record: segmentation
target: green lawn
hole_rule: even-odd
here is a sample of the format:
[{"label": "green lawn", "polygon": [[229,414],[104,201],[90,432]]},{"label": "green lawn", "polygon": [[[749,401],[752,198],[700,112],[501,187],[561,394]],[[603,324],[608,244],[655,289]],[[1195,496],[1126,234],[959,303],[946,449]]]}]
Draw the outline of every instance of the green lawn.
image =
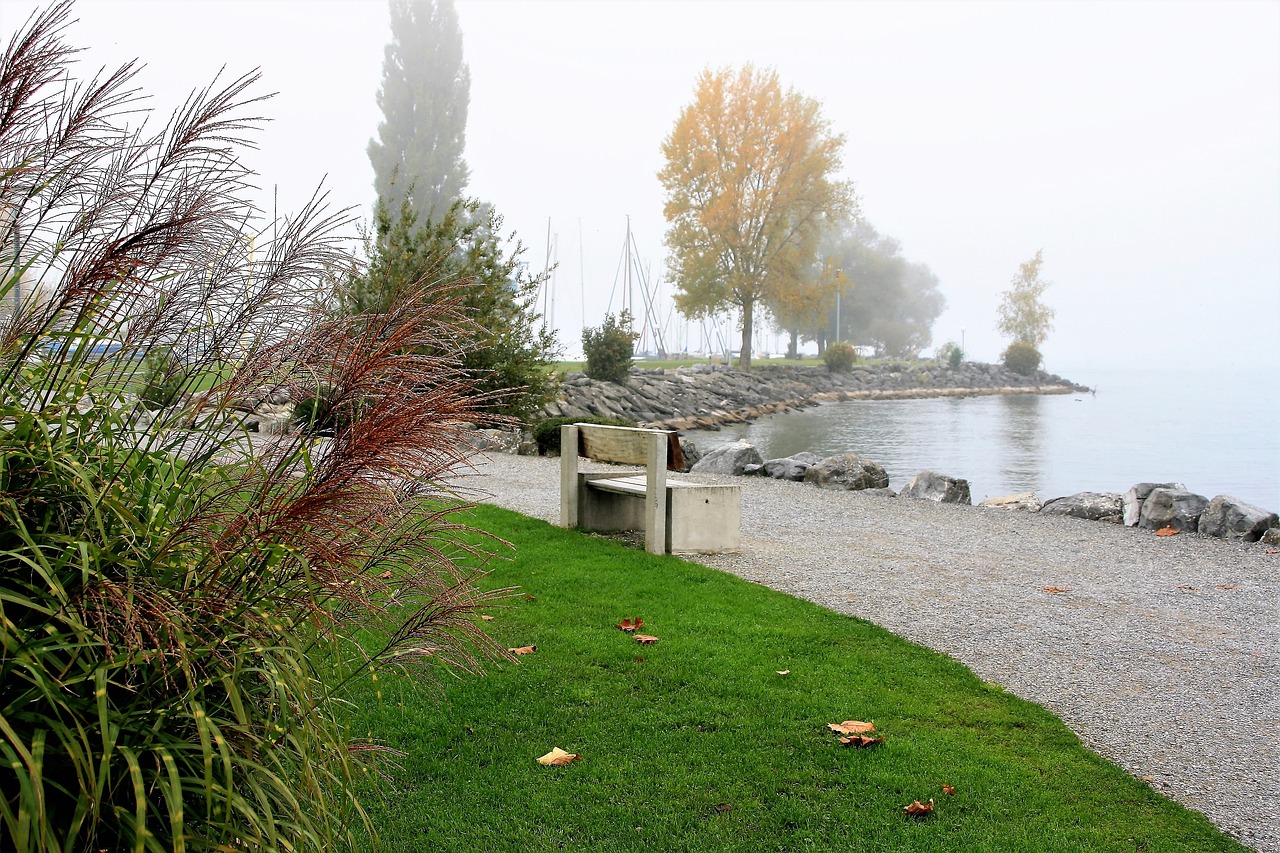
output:
[{"label": "green lawn", "polygon": [[[480,507],[472,522],[514,543],[515,560],[499,562],[489,581],[494,586],[519,585],[524,593],[487,625],[505,646],[537,645],[537,651],[480,678],[447,679],[442,696],[403,680],[383,678],[357,695],[352,731],[406,752],[368,803],[386,851],[677,850],[1063,850],[1241,850],[1201,816],[1176,805],[1089,751],[1050,713],[979,680],[960,664],[859,621],[680,559],[656,557],[491,507]],[[843,748],[826,724],[849,719],[873,721],[885,743],[866,749]],[[644,647],[613,625],[637,615],[659,642]],[[542,767],[534,760],[555,747],[583,755],[566,767]],[[933,798],[937,808],[927,819],[908,818],[902,807]]]}]

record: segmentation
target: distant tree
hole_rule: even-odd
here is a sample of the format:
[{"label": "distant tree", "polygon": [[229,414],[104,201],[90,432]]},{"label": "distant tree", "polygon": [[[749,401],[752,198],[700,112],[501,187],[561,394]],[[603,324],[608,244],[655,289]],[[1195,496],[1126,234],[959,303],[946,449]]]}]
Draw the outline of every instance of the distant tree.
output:
[{"label": "distant tree", "polygon": [[768,306],[776,327],[788,335],[787,358],[798,358],[800,338],[809,339],[813,330],[824,325],[834,305],[836,292],[848,283],[840,269],[828,260],[822,260],[811,265],[806,274],[800,277],[789,286],[771,294]]},{"label": "distant tree", "polygon": [[475,200],[457,200],[436,220],[423,220],[407,201],[394,218],[383,203],[377,206],[372,232],[365,235],[366,270],[351,273],[334,294],[334,306],[339,313],[351,315],[385,312],[398,298],[439,281],[467,281],[459,296],[466,316],[476,325],[475,338],[460,355],[462,366],[485,397],[485,407],[496,414],[526,419],[548,400],[554,388],[549,368],[557,349],[554,333],[541,325],[532,304],[542,277],[525,277],[519,259],[524,245],[500,238],[502,219],[492,207]]},{"label": "distant tree", "polygon": [[463,62],[462,39],[453,0],[390,0],[392,41],[385,48],[382,84],[376,99],[384,117],[378,128],[378,139],[369,141],[368,154],[374,170],[376,195],[393,211],[398,211],[407,198],[422,217],[429,219],[443,215],[468,185],[469,171],[463,158],[470,82],[469,67]]},{"label": "distant tree", "polygon": [[[931,342],[933,323],[945,308],[945,299],[938,289],[938,279],[925,264],[909,262],[902,254],[900,242],[878,232],[869,222],[860,221],[830,236],[823,247],[828,263],[838,264],[845,280],[840,290],[839,328],[835,330],[835,339],[873,347],[878,355],[914,358]],[[821,329],[813,330],[815,338],[834,326],[837,317],[832,309]]]},{"label": "distant tree", "polygon": [[790,89],[784,91],[774,70],[757,70],[749,64],[738,70],[703,71],[697,82],[693,102],[682,109],[661,150],[666,161],[659,175],[665,194],[664,214],[670,224],[664,241],[672,252],[669,264],[677,285],[676,304],[686,316],[705,317],[734,306],[741,309],[742,346],[740,364],[750,367],[755,308],[798,282],[800,272],[814,259],[821,234],[831,221],[850,216],[855,206],[852,184],[832,177],[840,170],[844,135],[832,134],[817,102]]},{"label": "distant tree", "polygon": [[1015,343],[1025,343],[1038,350],[1053,327],[1051,322],[1056,312],[1043,303],[1042,298],[1045,291],[1052,283],[1041,279],[1042,250],[1038,250],[1033,258],[1021,264],[1018,274],[1011,281],[1012,287],[1002,294],[1002,300],[998,308],[997,330]]}]

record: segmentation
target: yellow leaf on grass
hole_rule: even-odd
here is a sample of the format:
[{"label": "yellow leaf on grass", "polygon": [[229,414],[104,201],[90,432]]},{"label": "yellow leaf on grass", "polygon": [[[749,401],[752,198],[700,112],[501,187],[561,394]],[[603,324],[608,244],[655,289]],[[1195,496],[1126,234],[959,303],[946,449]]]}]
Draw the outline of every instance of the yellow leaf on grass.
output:
[{"label": "yellow leaf on grass", "polygon": [[545,766],[564,766],[575,760],[580,759],[580,755],[567,752],[557,747],[542,757],[536,758],[537,762]]},{"label": "yellow leaf on grass", "polygon": [[905,807],[904,812],[910,816],[915,817],[926,817],[931,813],[934,807],[934,800],[931,798],[927,804],[917,800]]},{"label": "yellow leaf on grass", "polygon": [[647,635],[636,635],[634,640],[643,645],[651,645],[657,642],[659,638],[655,636]]},{"label": "yellow leaf on grass", "polygon": [[780,676],[786,676],[790,674],[790,670],[788,669],[789,670],[784,670],[776,671],[776,673]]},{"label": "yellow leaf on grass", "polygon": [[525,655],[534,653],[536,650],[536,645],[530,645],[528,646],[514,648],[510,648],[509,652],[516,655]]},{"label": "yellow leaf on grass", "polygon": [[874,724],[870,722],[866,722],[854,720],[847,720],[841,723],[834,723],[828,724],[829,729],[836,733],[844,735],[861,734],[874,731]]}]

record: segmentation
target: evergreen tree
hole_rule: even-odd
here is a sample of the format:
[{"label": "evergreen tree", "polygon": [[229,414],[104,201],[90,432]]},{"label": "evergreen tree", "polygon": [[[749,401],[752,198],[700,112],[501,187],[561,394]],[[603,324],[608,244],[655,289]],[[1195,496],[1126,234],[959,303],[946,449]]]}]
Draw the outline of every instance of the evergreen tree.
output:
[{"label": "evergreen tree", "polygon": [[368,152],[374,170],[377,195],[392,211],[398,211],[407,198],[420,215],[428,219],[443,215],[466,187],[470,173],[463,158],[470,80],[469,69],[463,60],[462,37],[452,0],[390,0],[391,41],[385,48],[382,85],[376,98],[385,118],[378,127],[378,139],[369,141]]}]

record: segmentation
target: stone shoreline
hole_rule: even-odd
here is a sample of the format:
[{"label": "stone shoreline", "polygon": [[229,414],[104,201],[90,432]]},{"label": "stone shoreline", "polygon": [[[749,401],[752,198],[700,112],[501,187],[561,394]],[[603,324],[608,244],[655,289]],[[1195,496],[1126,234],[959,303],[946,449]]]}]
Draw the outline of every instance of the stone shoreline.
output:
[{"label": "stone shoreline", "polygon": [[626,385],[594,380],[580,373],[567,375],[558,398],[543,408],[544,417],[598,417],[632,420],[644,426],[678,430],[707,429],[834,401],[869,399],[903,399],[1023,394],[1063,394],[1090,390],[1058,376],[1042,372],[1026,377],[998,365],[967,363],[955,368],[934,362],[885,362],[855,365],[849,373],[832,373],[821,367],[768,364],[747,371],[702,365],[670,369],[634,368]]}]

